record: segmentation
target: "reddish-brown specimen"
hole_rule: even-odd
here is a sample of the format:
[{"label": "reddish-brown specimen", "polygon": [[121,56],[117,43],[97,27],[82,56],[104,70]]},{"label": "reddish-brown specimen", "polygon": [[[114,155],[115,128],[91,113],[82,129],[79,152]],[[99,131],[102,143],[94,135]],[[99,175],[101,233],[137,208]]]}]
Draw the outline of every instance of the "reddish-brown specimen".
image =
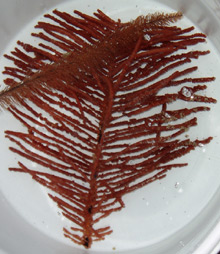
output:
[{"label": "reddish-brown specimen", "polygon": [[[122,197],[126,194],[165,176],[167,171],[173,168],[186,166],[188,163],[179,163],[176,159],[190,152],[200,145],[209,143],[212,138],[208,137],[203,140],[191,140],[183,134],[198,123],[194,113],[211,110],[202,103],[215,103],[215,99],[200,94],[206,87],[205,83],[213,81],[214,77],[191,78],[189,75],[197,70],[197,66],[187,66],[191,61],[209,53],[209,51],[190,51],[190,46],[205,42],[205,34],[193,33],[194,27],[184,29],[167,25],[182,16],[178,13],[169,15],[157,14],[137,18],[134,22],[123,23],[111,19],[99,10],[92,17],[75,10],[77,17],[54,9],[53,14],[44,15],[50,22],[39,22],[36,27],[42,32],[31,34],[41,40],[38,48],[20,41],[18,45],[8,58],[14,62],[15,67],[6,67],[4,73],[11,76],[4,81],[8,86],[0,96],[1,105],[8,108],[15,117],[27,128],[27,133],[6,130],[6,136],[16,145],[10,150],[37,164],[36,168],[31,168],[27,161],[18,163],[18,167],[9,168],[13,171],[29,173],[32,178],[49,189],[49,196],[60,208],[63,215],[73,223],[72,228],[64,228],[64,235],[76,243],[89,248],[94,240],[102,240],[113,231],[108,227],[99,227],[98,221],[114,212],[120,210],[125,206]],[[182,101],[189,101],[188,108],[180,104],[182,108],[171,109],[170,106]],[[196,101],[201,104],[195,106]],[[18,103],[21,107],[13,104]]]}]

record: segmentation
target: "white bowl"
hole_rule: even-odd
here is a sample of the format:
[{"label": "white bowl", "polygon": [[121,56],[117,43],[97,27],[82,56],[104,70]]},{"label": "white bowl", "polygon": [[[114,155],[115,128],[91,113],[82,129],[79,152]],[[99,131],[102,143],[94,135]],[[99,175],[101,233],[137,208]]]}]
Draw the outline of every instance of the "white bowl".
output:
[{"label": "white bowl", "polygon": [[[116,253],[158,254],[162,253],[177,254],[203,253],[207,254],[212,252],[220,240],[220,179],[220,172],[219,168],[220,158],[220,137],[219,104],[217,103],[209,115],[201,119],[202,125],[201,133],[214,136],[214,141],[206,148],[187,157],[191,166],[179,171],[173,170],[163,181],[153,183],[145,188],[125,197],[126,209],[118,214],[113,215],[109,220],[114,231],[110,237],[90,250],[88,252],[93,254]],[[62,220],[55,215],[56,208],[47,197],[43,189],[31,180],[29,176],[8,172],[7,167],[15,165],[16,159],[6,150],[9,144],[4,138],[4,130],[13,127],[13,121],[7,113],[0,113],[1,124],[0,131],[1,146],[0,151],[1,166],[0,187],[0,254],[36,254],[40,253],[53,254],[83,254],[87,251],[71,243],[62,237]],[[220,79],[219,73],[220,61],[219,53],[220,49],[219,31],[220,27],[220,3],[216,0],[157,0],[153,1],[143,0],[83,0],[66,1],[62,0],[9,0],[0,2],[0,49],[1,55],[14,46],[17,38],[25,41],[25,36],[30,28],[29,23],[33,24],[43,14],[60,4],[60,8],[67,6],[72,10],[76,9],[91,14],[99,8],[114,18],[120,18],[127,20],[151,10],[180,10],[187,18],[184,22],[188,24],[193,23],[200,30],[208,35],[208,45],[212,50],[209,60],[210,65],[200,62],[202,75],[207,74],[217,78],[214,86],[210,87],[210,94],[219,100],[220,89],[218,83]],[[1,71],[4,62],[1,57]]]}]

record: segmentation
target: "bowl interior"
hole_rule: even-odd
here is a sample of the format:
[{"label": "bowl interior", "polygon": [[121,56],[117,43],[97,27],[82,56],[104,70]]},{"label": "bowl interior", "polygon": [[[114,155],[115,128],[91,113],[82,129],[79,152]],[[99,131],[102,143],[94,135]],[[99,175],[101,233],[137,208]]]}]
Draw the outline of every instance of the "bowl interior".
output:
[{"label": "bowl interior", "polygon": [[[218,167],[220,160],[219,152],[220,136],[220,122],[218,115],[220,107],[217,103],[209,114],[201,117],[199,121],[200,131],[193,133],[195,137],[214,136],[213,142],[206,147],[194,152],[186,158],[190,163],[189,167],[169,172],[167,177],[160,182],[156,182],[125,197],[126,208],[118,214],[116,213],[106,220],[116,232],[102,243],[98,243],[88,252],[93,254],[100,253],[137,253],[142,254],[149,253],[153,254],[166,253],[174,254],[191,253],[201,244],[215,225],[220,216],[220,210],[219,206],[220,196],[219,180],[220,174]],[[207,93],[218,100],[219,89],[216,85],[220,79],[218,71],[220,64],[219,50],[220,42],[218,34],[220,13],[218,3],[214,1],[209,2],[201,0],[175,0],[158,0],[154,1],[134,0],[109,1],[105,0],[94,0],[91,4],[90,0],[63,1],[59,0],[49,1],[12,0],[0,2],[0,22],[1,26],[0,33],[1,71],[5,64],[1,53],[11,50],[18,38],[25,38],[41,15],[55,8],[67,10],[72,10],[76,9],[91,14],[98,8],[102,10],[112,17],[127,20],[150,11],[164,11],[177,10],[182,11],[186,18],[180,23],[185,26],[194,25],[200,30],[208,35],[207,45],[203,47],[211,49],[211,53],[206,61],[199,61],[200,74],[206,76],[216,76],[215,85],[211,85]],[[59,253],[70,254],[68,253],[81,254],[86,253],[86,251],[72,244],[62,236],[62,225],[63,221],[58,218],[55,206],[49,200],[43,188],[33,183],[29,177],[8,172],[7,168],[17,161],[7,150],[9,144],[4,138],[4,131],[10,125],[17,130],[16,122],[7,113],[1,111],[1,140],[0,155],[2,160],[0,187],[0,201],[1,211],[0,222],[1,226],[0,235],[0,252],[9,254],[20,253],[37,253],[41,252],[49,254]]]}]

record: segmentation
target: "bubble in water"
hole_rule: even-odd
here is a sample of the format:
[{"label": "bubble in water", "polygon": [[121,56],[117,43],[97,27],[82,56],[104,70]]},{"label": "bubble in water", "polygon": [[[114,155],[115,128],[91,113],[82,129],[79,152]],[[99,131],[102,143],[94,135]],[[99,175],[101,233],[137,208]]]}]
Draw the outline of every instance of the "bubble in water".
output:
[{"label": "bubble in water", "polygon": [[191,98],[192,100],[193,96],[193,92],[191,88],[187,87],[183,87],[181,90],[181,93],[184,97]]},{"label": "bubble in water", "polygon": [[186,244],[182,241],[180,241],[179,243],[183,248],[185,245]]},{"label": "bubble in water", "polygon": [[175,183],[175,188],[179,188],[178,187],[180,183],[178,182]]},{"label": "bubble in water", "polygon": [[200,147],[204,147],[204,144],[203,143],[199,143],[198,146]]},{"label": "bubble in water", "polygon": [[175,183],[175,188],[176,188],[178,193],[182,193],[183,191],[183,189],[180,183],[178,182]]},{"label": "bubble in water", "polygon": [[171,119],[171,115],[166,112],[164,115],[165,117],[169,119],[170,117]]}]

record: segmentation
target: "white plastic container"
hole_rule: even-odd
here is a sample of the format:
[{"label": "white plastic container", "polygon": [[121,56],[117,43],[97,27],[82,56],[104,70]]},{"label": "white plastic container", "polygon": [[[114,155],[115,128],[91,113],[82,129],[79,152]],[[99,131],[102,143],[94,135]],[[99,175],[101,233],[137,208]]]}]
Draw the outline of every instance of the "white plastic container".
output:
[{"label": "white plastic container", "polygon": [[[133,254],[189,254],[193,253],[200,254],[217,254],[218,249],[217,245],[220,241],[220,122],[220,107],[217,103],[208,117],[202,120],[205,132],[214,136],[214,142],[208,146],[206,150],[190,155],[189,160],[192,166],[184,170],[170,172],[163,181],[153,183],[145,188],[125,197],[126,209],[122,211],[120,216],[115,215],[108,219],[114,231],[113,236],[88,251],[81,248],[62,238],[62,221],[58,221],[54,213],[55,208],[42,189],[27,176],[7,172],[7,167],[17,162],[7,150],[8,144],[5,140],[3,131],[12,124],[11,119],[6,113],[0,113],[0,159],[1,163],[0,176],[0,254],[37,254],[41,253],[52,254],[116,253]],[[2,54],[15,44],[15,37],[24,40],[31,23],[37,20],[39,16],[60,4],[60,8],[77,9],[90,14],[99,8],[114,18],[120,18],[128,20],[148,11],[175,10],[182,11],[186,18],[186,23],[194,25],[208,36],[207,48],[211,47],[212,53],[207,63],[201,63],[203,72],[217,77],[214,87],[210,88],[210,94],[220,101],[220,89],[219,85],[220,77],[220,1],[216,0],[130,0],[74,0],[70,1],[60,0],[9,0],[0,2],[0,52],[1,56],[0,63],[3,64]],[[152,226],[158,223],[157,227]],[[0,66],[1,71],[4,66]],[[150,221],[155,221],[153,225]]]}]

